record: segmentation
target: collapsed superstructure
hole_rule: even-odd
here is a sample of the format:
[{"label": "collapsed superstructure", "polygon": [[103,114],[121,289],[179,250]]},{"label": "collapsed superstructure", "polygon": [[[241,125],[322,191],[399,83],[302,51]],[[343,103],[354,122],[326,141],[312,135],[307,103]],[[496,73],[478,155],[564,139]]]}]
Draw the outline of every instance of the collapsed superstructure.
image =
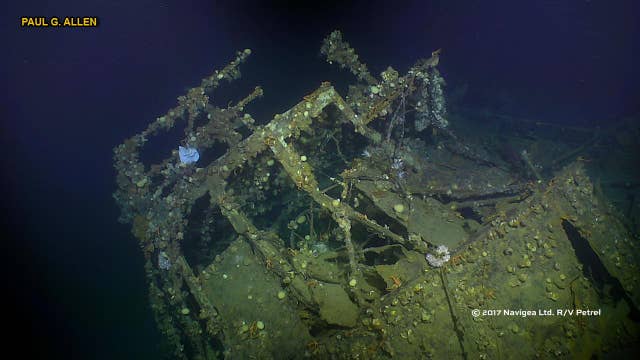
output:
[{"label": "collapsed superstructure", "polygon": [[[210,102],[209,95],[223,83],[240,77],[238,68],[252,52],[244,49],[230,64],[178,98],[178,105],[114,149],[118,188],[115,197],[122,210],[121,220],[131,224],[145,256],[152,308],[176,358],[376,358],[511,357],[505,353],[515,348],[526,357],[566,357],[596,354],[637,340],[637,324],[632,318],[640,301],[636,241],[609,205],[598,195],[579,162],[569,165],[548,180],[525,180],[455,135],[449,126],[443,92],[444,81],[438,71],[439,49],[401,75],[390,66],[375,78],[337,31],[325,39],[321,50],[328,60],[350,70],[358,81],[344,98],[327,82],[267,123],[255,120],[245,107],[264,93],[259,87],[235,104],[221,109]],[[140,153],[148,141],[180,124],[185,130],[171,155],[158,164],[143,164]],[[548,309],[604,309],[600,317],[557,316],[526,318],[522,316],[474,316],[471,310]],[[195,161],[185,161],[177,146],[196,152]]]}]

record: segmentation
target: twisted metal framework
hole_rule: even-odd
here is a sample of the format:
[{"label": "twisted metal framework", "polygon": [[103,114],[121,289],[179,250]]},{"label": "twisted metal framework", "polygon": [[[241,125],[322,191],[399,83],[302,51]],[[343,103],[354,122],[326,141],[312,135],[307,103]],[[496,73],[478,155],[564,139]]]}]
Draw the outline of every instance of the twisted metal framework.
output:
[{"label": "twisted metal framework", "polygon": [[[383,136],[368,125],[399,97],[415,91],[417,77],[426,78],[430,68],[437,63],[437,52],[432,59],[416,64],[405,77],[391,77],[378,81],[368,73],[365,66],[355,60],[345,66],[355,66],[358,74],[375,87],[376,94],[386,94],[369,98],[360,105],[360,112],[356,113],[327,81],[285,113],[276,115],[267,125],[256,125],[252,116],[244,111],[245,106],[264,94],[260,87],[234,105],[221,109],[211,105],[208,94],[220,86],[222,80],[232,81],[240,76],[238,68],[252,52],[247,49],[238,53],[235,59],[223,69],[215,72],[178,99],[178,105],[150,124],[144,131],[130,138],[114,149],[118,188],[114,196],[122,210],[121,221],[133,223],[133,231],[139,241],[147,262],[146,268],[155,310],[162,329],[177,349],[183,349],[187,338],[192,353],[204,356],[212,351],[203,335],[216,336],[220,331],[215,304],[211,304],[203,293],[197,277],[185,259],[181,247],[188,216],[196,200],[208,194],[212,206],[218,206],[238,234],[250,242],[264,260],[270,259],[269,269],[281,277],[295,270],[281,252],[283,243],[275,233],[258,230],[239,209],[238,201],[226,189],[227,179],[249,160],[269,150],[300,190],[305,192],[320,206],[328,211],[343,233],[343,240],[348,253],[351,278],[361,278],[351,238],[351,228],[353,221],[362,224],[370,231],[395,243],[426,249],[427,244],[420,239],[409,240],[372,220],[348,204],[332,197],[320,190],[312,168],[292,146],[303,132],[307,132],[313,127],[315,119],[331,105],[339,110],[341,123],[350,123],[357,132],[374,144],[382,142]],[[139,157],[149,138],[172,129],[180,121],[186,122],[182,143],[205,151],[218,142],[227,143],[229,150],[206,166],[193,169],[191,165],[180,164],[176,151],[160,163],[146,168]],[[291,282],[293,293],[301,303],[312,306],[308,288],[300,276]],[[337,49],[322,48],[331,57],[346,49],[345,61],[357,56],[347,45]],[[194,315],[172,318],[169,307],[186,309]],[[197,303],[197,309],[190,309],[185,287]],[[253,132],[243,138],[236,129],[244,125]],[[165,270],[159,268],[160,257],[172,265]],[[338,44],[334,34],[325,41]],[[202,126],[195,126],[203,116],[207,119]],[[206,324],[206,333],[201,331],[201,320]],[[181,326],[173,326],[177,319]]]},{"label": "twisted metal framework", "polygon": [[[283,241],[275,231],[259,229],[242,210],[240,196],[229,189],[229,182],[242,168],[252,167],[252,161],[265,154],[276,159],[286,175],[301,193],[305,194],[337,224],[347,254],[348,274],[339,280],[362,308],[381,308],[381,301],[370,297],[372,287],[367,286],[364,271],[368,266],[362,263],[354,244],[352,230],[354,223],[364,227],[367,232],[387,241],[390,247],[397,246],[424,254],[431,245],[423,234],[395,230],[370,218],[348,199],[350,189],[354,186],[356,169],[345,169],[340,174],[341,179],[332,179],[343,190],[338,198],[319,188],[316,171],[295,147],[306,132],[310,134],[331,108],[335,128],[345,125],[374,145],[389,142],[394,126],[402,126],[400,133],[404,136],[404,116],[407,99],[413,95],[425,98],[426,102],[412,105],[422,128],[430,125],[447,132],[441,85],[443,81],[437,70],[440,51],[434,51],[431,58],[417,62],[403,77],[390,67],[381,74],[381,81],[371,75],[350,46],[342,40],[340,32],[333,32],[324,42],[322,50],[329,62],[337,62],[366,84],[351,90],[347,101],[326,81],[295,105],[265,124],[257,123],[244,107],[264,94],[260,86],[235,104],[222,109],[212,104],[209,96],[222,82],[240,78],[239,66],[252,53],[248,49],[237,53],[236,58],[223,69],[215,72],[178,99],[178,105],[154,121],[142,132],[128,139],[113,150],[118,186],[114,196],[122,210],[121,221],[131,223],[146,260],[145,268],[149,282],[151,303],[160,328],[175,350],[174,358],[216,358],[212,340],[225,337],[217,306],[203,291],[203,281],[185,257],[183,242],[188,229],[188,220],[198,199],[209,198],[209,207],[217,207],[230,224],[238,237],[249,243],[263,263],[265,269],[281,279],[287,279],[289,293],[301,307],[312,309],[318,308],[306,277],[293,262]],[[179,143],[207,152],[217,143],[225,144],[229,150],[207,164],[181,164],[176,150],[160,163],[145,167],[140,154],[150,138],[173,129],[179,121],[184,121],[184,135]],[[474,242],[487,244],[497,252],[504,252],[503,244],[491,241],[508,233],[510,221],[506,213],[482,225],[471,240],[459,247],[466,255],[452,254],[452,266],[459,266],[461,259],[478,259],[468,262],[473,271],[485,273],[488,267],[482,260],[483,252],[468,245]],[[536,193],[526,200],[532,204],[551,202],[571,192],[572,188],[555,188],[553,180],[548,191]],[[453,320],[460,318],[453,312],[470,305],[462,297],[448,298],[445,268],[439,271]],[[421,292],[421,278],[402,284],[394,279],[393,289],[406,288]],[[617,273],[614,266],[611,271],[621,279],[626,289],[633,289],[638,281]],[[472,340],[459,338],[463,355],[473,349]],[[524,188],[505,188],[506,196],[522,197]],[[467,158],[479,159],[464,146],[456,152]],[[374,120],[391,116],[390,121],[376,128]],[[460,324],[456,320],[456,329],[474,327],[470,323]],[[546,200],[549,191],[560,191],[559,195]],[[628,290],[637,305],[638,291]],[[580,169],[568,169],[567,173],[580,174]],[[486,290],[486,300],[492,300],[493,294]],[[370,327],[380,330],[379,325],[371,321]],[[578,222],[579,215],[566,221]],[[351,282],[360,284],[357,289],[351,287]],[[573,214],[575,209],[565,209],[568,214]],[[378,204],[374,200],[373,205],[385,212]],[[527,216],[539,216],[535,211]]]}]

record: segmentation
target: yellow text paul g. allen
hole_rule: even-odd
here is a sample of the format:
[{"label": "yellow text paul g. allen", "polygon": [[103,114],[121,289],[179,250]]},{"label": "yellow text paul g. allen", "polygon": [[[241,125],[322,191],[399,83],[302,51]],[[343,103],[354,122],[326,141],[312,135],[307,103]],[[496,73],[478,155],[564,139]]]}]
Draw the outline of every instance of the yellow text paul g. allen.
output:
[{"label": "yellow text paul g. allen", "polygon": [[97,17],[65,17],[61,18],[57,17],[21,17],[20,20],[21,27],[98,27],[99,22]]}]

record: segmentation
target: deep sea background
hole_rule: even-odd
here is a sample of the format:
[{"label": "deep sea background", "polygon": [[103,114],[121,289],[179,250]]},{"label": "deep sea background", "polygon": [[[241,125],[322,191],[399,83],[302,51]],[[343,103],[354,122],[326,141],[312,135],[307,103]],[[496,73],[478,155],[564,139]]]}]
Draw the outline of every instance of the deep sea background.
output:
[{"label": "deep sea background", "polygon": [[[608,0],[524,1],[287,1],[110,1],[24,1],[4,4],[1,17],[3,51],[0,55],[0,74],[3,87],[0,110],[1,173],[2,273],[5,305],[3,327],[11,333],[9,340],[26,339],[27,346],[12,341],[3,350],[14,349],[28,358],[103,359],[156,359],[161,357],[160,340],[148,303],[142,256],[128,226],[117,223],[119,210],[110,196],[115,187],[112,148],[175,105],[177,97],[231,59],[236,51],[251,47],[253,54],[242,68],[243,80],[228,87],[229,98],[238,99],[259,84],[266,94],[247,110],[263,121],[293,105],[327,79],[343,88],[353,77],[324,62],[318,51],[324,36],[339,28],[375,76],[389,64],[402,73],[420,57],[428,57],[434,49],[443,48],[439,67],[450,87],[467,83],[470,89],[465,100],[469,106],[490,106],[498,94],[508,94],[518,106],[506,109],[514,115],[559,123],[596,125],[614,117],[637,112],[640,97],[639,34],[640,6],[637,1]],[[60,29],[20,28],[20,16],[99,16],[99,28]],[[226,102],[224,86],[217,93]]]}]

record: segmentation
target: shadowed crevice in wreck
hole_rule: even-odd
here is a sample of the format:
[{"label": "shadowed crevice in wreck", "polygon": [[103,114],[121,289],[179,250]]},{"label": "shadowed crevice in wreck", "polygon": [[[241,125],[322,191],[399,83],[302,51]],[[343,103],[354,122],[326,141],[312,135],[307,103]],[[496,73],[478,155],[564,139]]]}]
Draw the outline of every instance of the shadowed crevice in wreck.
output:
[{"label": "shadowed crevice in wreck", "polygon": [[599,255],[595,252],[589,243],[588,239],[584,238],[573,224],[567,220],[562,220],[562,226],[567,236],[571,243],[577,257],[580,262],[583,276],[591,279],[603,301],[615,303],[622,300],[626,302],[630,308],[629,317],[636,322],[640,322],[640,311],[629,297],[618,279],[611,275],[602,262]]}]

